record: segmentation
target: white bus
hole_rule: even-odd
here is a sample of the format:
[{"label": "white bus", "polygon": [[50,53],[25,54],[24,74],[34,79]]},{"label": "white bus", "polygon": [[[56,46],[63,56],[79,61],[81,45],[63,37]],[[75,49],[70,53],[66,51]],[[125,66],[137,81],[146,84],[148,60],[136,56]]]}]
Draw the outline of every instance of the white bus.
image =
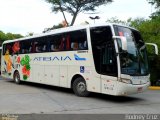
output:
[{"label": "white bus", "polygon": [[22,81],[32,82],[68,88],[72,88],[75,94],[79,96],[87,96],[89,92],[93,92],[113,95],[117,96],[121,95],[125,95],[142,92],[146,90],[150,84],[147,55],[145,45],[139,32],[132,28],[115,24],[100,24],[98,25],[90,25],[76,26],[58,29],[50,32],[39,35],[14,40],[4,41],[2,48],[2,57],[1,61],[2,65],[1,70],[2,76],[5,78],[13,79],[16,83],[20,83]]}]

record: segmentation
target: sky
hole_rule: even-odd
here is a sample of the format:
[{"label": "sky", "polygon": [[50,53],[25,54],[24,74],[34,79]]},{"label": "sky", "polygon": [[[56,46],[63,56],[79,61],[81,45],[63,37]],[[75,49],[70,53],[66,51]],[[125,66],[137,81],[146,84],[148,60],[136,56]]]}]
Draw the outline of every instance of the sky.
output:
[{"label": "sky", "polygon": [[[33,32],[34,34],[38,34],[42,32],[45,28],[51,27],[58,24],[63,21],[63,17],[61,13],[54,14],[51,10],[51,4],[45,2],[45,0],[0,0],[0,30],[1,30],[6,33],[9,32],[17,34],[27,35],[29,33]],[[78,15],[75,25],[79,25],[85,21],[88,21],[91,25],[95,22],[88,18],[90,17],[99,16],[100,18],[101,19],[95,21],[96,23],[100,23],[104,22],[108,19],[113,18],[111,17],[116,17],[121,20],[126,20],[129,18],[134,18],[141,17],[148,18],[151,13],[155,9],[149,4],[148,4],[147,0],[114,0],[114,2],[110,4],[103,6],[97,8],[97,14],[88,14],[92,12],[86,13],[82,13]],[[68,13],[67,16],[68,21],[70,21],[71,17]]]}]

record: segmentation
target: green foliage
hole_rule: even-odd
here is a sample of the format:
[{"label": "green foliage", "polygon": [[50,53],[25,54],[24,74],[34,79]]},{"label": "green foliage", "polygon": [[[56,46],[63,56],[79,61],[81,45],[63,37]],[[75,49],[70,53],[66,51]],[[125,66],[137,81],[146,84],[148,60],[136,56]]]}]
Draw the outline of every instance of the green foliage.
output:
[{"label": "green foliage", "polygon": [[45,1],[52,4],[52,11],[56,13],[59,12],[61,12],[63,15],[64,19],[67,23],[68,25],[68,21],[67,20],[64,12],[66,12],[72,15],[73,17],[70,25],[72,26],[74,23],[78,14],[81,12],[90,11],[95,11],[96,9],[96,7],[98,7],[102,5],[106,5],[105,4],[113,2],[112,0],[47,0]]},{"label": "green foliage", "polygon": [[160,73],[159,75],[160,67],[160,55],[157,55],[153,56],[149,56],[150,68],[151,77],[150,75],[151,83],[151,85],[155,86],[156,85],[156,81],[160,79]]},{"label": "green foliage", "polygon": [[3,41],[7,39],[7,37],[5,33],[1,31],[0,32],[0,41]]},{"label": "green foliage", "polygon": [[155,6],[156,12],[152,13],[150,17],[153,19],[154,19],[159,16],[160,16],[160,0],[147,0],[150,4]]},{"label": "green foliage", "polygon": [[[158,45],[158,47],[160,52],[160,16],[157,16],[157,17],[150,19],[138,18],[134,19],[130,18],[126,21],[119,20],[119,19],[115,17],[108,20],[106,20],[112,23],[115,23],[128,25],[135,28],[140,31],[141,34],[143,38],[146,43],[154,43]],[[160,79],[160,73],[159,75],[160,67],[160,55],[154,55],[150,53],[153,53],[153,47],[147,47],[147,48],[149,59],[151,78],[151,84],[154,85],[155,85],[156,81]]]},{"label": "green foliage", "polygon": [[127,25],[127,22],[125,21],[120,20],[116,17],[113,17],[109,19],[108,18],[106,22],[111,23],[115,23],[123,25]]},{"label": "green foliage", "polygon": [[29,32],[26,36],[27,37],[33,36],[35,34],[33,32]]},{"label": "green foliage", "polygon": [[[160,16],[158,16],[153,19],[135,18],[137,19],[129,19],[128,22],[130,26],[135,28],[139,30],[142,35],[143,38],[146,43],[148,42],[149,43],[154,43],[158,45],[159,50],[160,52]],[[150,63],[151,81],[151,84],[154,85],[155,85],[156,82],[159,78],[160,80],[160,73],[159,75],[160,67],[160,55],[156,56],[152,54],[149,53],[153,53],[152,50],[153,52],[152,48],[148,48],[150,49],[146,49],[148,50],[148,54]]]},{"label": "green foliage", "polygon": [[160,52],[160,24],[159,20],[160,22],[160,17],[155,18],[157,19],[146,20],[142,18],[138,18],[133,20],[128,21],[131,23],[129,23],[130,25],[131,26],[137,29],[141,32],[142,36],[146,43],[147,42],[156,43],[158,46]]},{"label": "green foliage", "polygon": [[155,5],[156,8],[159,8],[160,6],[160,0],[147,0],[150,4]]},{"label": "green foliage", "polygon": [[0,31],[0,46],[2,43],[3,42],[6,40],[11,40],[19,38],[20,38],[24,37],[20,34],[16,34],[8,33],[6,34],[2,31]]},{"label": "green foliage", "polygon": [[11,40],[23,37],[22,35],[18,34],[7,33],[6,35],[7,39],[7,40]]},{"label": "green foliage", "polygon": [[49,28],[45,28],[43,32],[44,33],[45,33],[52,30],[60,28],[64,27],[63,26],[62,24],[57,24],[59,25],[54,25],[53,27]]}]

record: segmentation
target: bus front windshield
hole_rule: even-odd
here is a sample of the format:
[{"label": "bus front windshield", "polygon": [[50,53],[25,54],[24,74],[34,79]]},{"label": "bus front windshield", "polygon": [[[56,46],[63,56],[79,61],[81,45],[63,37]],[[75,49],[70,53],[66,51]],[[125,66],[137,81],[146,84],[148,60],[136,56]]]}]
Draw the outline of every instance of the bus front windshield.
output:
[{"label": "bus front windshield", "polygon": [[121,47],[122,46],[118,43],[120,55],[121,73],[121,74],[125,74],[134,76],[145,75],[149,74],[148,65],[148,63],[146,49],[145,45],[139,32],[135,30],[129,28],[118,26],[114,26],[115,32],[117,37],[118,36],[122,36],[126,37],[127,41],[127,51],[122,51]]}]

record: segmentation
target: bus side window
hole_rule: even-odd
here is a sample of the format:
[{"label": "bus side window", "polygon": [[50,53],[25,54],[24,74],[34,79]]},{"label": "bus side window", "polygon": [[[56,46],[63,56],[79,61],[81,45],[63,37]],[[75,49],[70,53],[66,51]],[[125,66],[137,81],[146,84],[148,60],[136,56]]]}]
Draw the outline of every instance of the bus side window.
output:
[{"label": "bus side window", "polygon": [[74,50],[78,50],[78,42],[72,42],[71,44],[71,48]]},{"label": "bus side window", "polygon": [[5,54],[7,54],[11,55],[13,53],[12,50],[12,43],[7,43],[6,45]]},{"label": "bus side window", "polygon": [[70,45],[70,35],[66,35],[66,50],[70,50],[71,46]]},{"label": "bus side window", "polygon": [[36,53],[38,53],[42,52],[41,49],[42,51],[40,44],[38,42],[36,45]]},{"label": "bus side window", "polygon": [[7,51],[7,44],[4,44],[3,47],[3,55],[5,55]]},{"label": "bus side window", "polygon": [[82,50],[88,49],[87,48],[87,41],[86,40],[84,41],[80,41],[79,45],[79,49]]},{"label": "bus side window", "polygon": [[87,42],[87,36],[86,31],[84,28],[83,30],[79,30],[71,32],[70,33],[71,36],[70,37],[71,49],[74,50],[87,50],[88,49]]},{"label": "bus side window", "polygon": [[24,54],[29,53],[30,53],[31,40],[24,40],[26,41],[21,41],[20,44],[21,46],[20,53]]},{"label": "bus side window", "polygon": [[114,41],[112,39],[112,32],[110,26],[106,26],[104,27],[98,27],[92,28],[90,29],[91,37],[92,50],[93,54],[94,62],[96,71],[100,74],[114,76],[118,76],[117,65],[116,51],[115,50]]},{"label": "bus side window", "polygon": [[60,39],[60,35],[54,35],[56,36],[52,36],[50,42],[51,46],[50,44],[50,48],[51,52],[59,51],[61,46],[61,44],[59,43],[61,43]]},{"label": "bus side window", "polygon": [[36,49],[35,43],[36,42],[32,41],[30,47],[30,51],[29,49],[30,53],[35,53]]},{"label": "bus side window", "polygon": [[50,39],[47,39],[46,50],[46,52],[50,52],[51,50],[51,46]]},{"label": "bus side window", "polygon": [[66,43],[65,45],[66,41],[65,37],[62,37],[61,40],[60,44],[59,49],[63,51],[64,49],[65,51]]},{"label": "bus side window", "polygon": [[85,40],[83,44],[84,44],[84,49],[87,49],[88,45],[87,46],[87,41]]},{"label": "bus side window", "polygon": [[51,43],[51,50],[53,53],[54,49],[54,45],[55,44]]},{"label": "bus side window", "polygon": [[42,48],[43,52],[46,52],[47,50],[47,45],[45,43]]},{"label": "bus side window", "polygon": [[6,51],[6,44],[3,44],[3,55],[5,55]]}]

